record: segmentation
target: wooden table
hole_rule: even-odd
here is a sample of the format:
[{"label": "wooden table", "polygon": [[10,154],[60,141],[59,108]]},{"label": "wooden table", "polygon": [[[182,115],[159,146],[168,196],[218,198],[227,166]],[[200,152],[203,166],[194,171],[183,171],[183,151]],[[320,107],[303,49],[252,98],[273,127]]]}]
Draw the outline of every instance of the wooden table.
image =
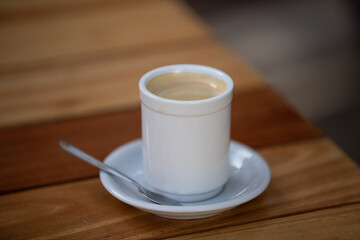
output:
[{"label": "wooden table", "polygon": [[[0,2],[0,177],[0,239],[107,239],[130,238],[176,238],[277,239],[360,239],[360,168],[330,140],[323,136],[319,130],[299,115],[286,101],[271,90],[254,70],[230,50],[218,42],[207,26],[181,1],[143,1],[57,0],[49,1],[33,0],[21,2],[8,0]],[[141,136],[138,80],[146,72],[156,67],[176,63],[193,63],[214,66],[234,77],[235,91],[232,109],[232,139],[248,144],[262,154],[271,167],[272,179],[266,191],[256,199],[216,216],[198,220],[171,220],[155,216],[132,207],[114,198],[102,187],[98,175],[98,170],[78,160],[61,150],[57,143],[60,138],[68,140],[101,159],[118,146]]]}]

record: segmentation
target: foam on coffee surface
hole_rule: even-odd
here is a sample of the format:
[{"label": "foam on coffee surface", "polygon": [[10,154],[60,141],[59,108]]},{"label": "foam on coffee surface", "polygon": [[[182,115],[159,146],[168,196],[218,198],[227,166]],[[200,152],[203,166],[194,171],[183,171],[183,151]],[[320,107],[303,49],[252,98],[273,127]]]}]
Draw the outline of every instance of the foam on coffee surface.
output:
[{"label": "foam on coffee surface", "polygon": [[168,73],[157,76],[150,80],[147,84],[147,89],[154,94],[161,97],[169,99],[178,100],[189,101],[194,100],[198,100],[210,98],[220,94],[226,90],[226,84],[222,81],[209,75],[185,72],[178,73]]}]

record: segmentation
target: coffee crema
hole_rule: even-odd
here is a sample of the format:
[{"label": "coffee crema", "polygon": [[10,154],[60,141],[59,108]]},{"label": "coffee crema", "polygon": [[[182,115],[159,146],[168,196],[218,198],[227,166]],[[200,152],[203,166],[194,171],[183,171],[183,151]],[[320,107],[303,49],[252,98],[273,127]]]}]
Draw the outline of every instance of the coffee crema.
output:
[{"label": "coffee crema", "polygon": [[210,98],[220,94],[225,91],[227,87],[226,83],[216,78],[209,75],[204,74],[200,74],[188,72],[176,72],[174,73],[167,73],[159,75],[153,78],[148,82],[146,86],[149,91],[158,96],[169,99],[178,100],[189,101],[194,100],[198,100]]}]

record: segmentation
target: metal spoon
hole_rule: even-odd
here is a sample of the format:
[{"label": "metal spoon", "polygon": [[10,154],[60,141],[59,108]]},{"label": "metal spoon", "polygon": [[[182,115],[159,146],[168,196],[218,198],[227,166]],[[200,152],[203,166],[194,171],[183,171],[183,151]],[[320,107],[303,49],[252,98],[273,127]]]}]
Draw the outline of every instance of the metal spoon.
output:
[{"label": "metal spoon", "polygon": [[161,205],[182,206],[178,201],[172,199],[167,197],[151,191],[143,187],[136,181],[128,176],[109,166],[91,156],[72,145],[60,139],[59,143],[62,148],[66,151],[92,165],[106,172],[122,179],[126,181],[135,185],[140,193],[145,197],[151,201]]}]

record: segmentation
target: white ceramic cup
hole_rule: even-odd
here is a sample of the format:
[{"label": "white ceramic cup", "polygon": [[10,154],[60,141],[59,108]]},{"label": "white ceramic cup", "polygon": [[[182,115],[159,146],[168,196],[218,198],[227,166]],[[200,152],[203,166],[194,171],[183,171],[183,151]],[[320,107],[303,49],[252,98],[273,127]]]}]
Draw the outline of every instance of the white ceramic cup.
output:
[{"label": "white ceramic cup", "polygon": [[[145,74],[140,80],[139,85],[141,102],[142,128],[143,164],[144,177],[148,184],[159,192],[163,194],[183,202],[190,202],[208,199],[219,193],[229,178],[229,168],[228,155],[230,140],[230,126],[231,104],[233,92],[233,81],[228,75],[217,69],[207,66],[187,64],[165,66],[155,69]],[[146,87],[147,83],[156,76],[171,72],[189,72],[210,75],[226,83],[227,87],[225,91],[218,95],[207,99],[186,101],[168,99],[160,97],[150,92]]]}]

